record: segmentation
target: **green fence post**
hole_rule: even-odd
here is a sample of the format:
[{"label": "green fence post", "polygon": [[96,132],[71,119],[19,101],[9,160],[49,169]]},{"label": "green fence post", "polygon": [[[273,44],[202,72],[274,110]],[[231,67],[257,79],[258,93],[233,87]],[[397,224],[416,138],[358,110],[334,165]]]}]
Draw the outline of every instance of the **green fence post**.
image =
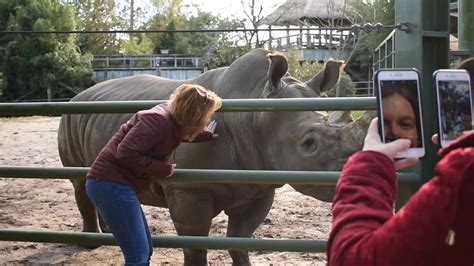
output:
[{"label": "green fence post", "polygon": [[437,149],[431,141],[431,136],[437,132],[437,120],[436,103],[432,80],[432,75],[435,70],[442,68],[448,68],[449,60],[449,0],[396,0],[395,5],[396,23],[401,23],[406,22],[410,23],[409,32],[398,31],[395,35],[395,44],[396,46],[395,67],[415,67],[420,71],[421,77],[421,91],[426,152],[426,156],[422,159],[420,172],[422,182],[425,182],[433,176],[436,162],[436,153]]},{"label": "green fence post", "polygon": [[[395,3],[395,23],[409,23],[408,31],[396,31],[394,39],[395,51],[394,66],[398,68],[416,68],[420,71],[421,79],[421,94],[424,128],[424,138],[426,150],[426,154],[417,169],[411,169],[420,175],[420,179],[422,183],[428,181],[435,174],[435,167],[437,160],[436,154],[437,148],[431,141],[431,136],[437,132],[437,115],[435,95],[433,88],[432,75],[435,70],[443,68],[448,68],[449,62],[449,0],[397,0]],[[414,186],[400,186],[397,202],[397,208],[404,204],[418,188]]]}]

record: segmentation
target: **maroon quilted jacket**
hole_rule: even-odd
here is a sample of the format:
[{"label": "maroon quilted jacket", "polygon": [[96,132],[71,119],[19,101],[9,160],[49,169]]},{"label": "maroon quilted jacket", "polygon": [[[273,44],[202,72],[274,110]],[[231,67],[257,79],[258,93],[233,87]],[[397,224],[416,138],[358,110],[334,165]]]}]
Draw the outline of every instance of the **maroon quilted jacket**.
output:
[{"label": "maroon quilted jacket", "polygon": [[[169,157],[182,140],[182,128],[173,118],[167,109],[167,104],[160,104],[148,110],[139,111],[127,122],[123,124],[102,150],[90,168],[88,175],[98,179],[103,179],[122,184],[131,185],[137,193],[148,187],[152,177],[167,177],[171,172],[172,166],[168,161]],[[211,132],[204,131],[192,142],[208,141],[212,139],[213,135]]]},{"label": "maroon quilted jacket", "polygon": [[358,152],[350,158],[343,171],[337,186],[332,209],[333,215],[333,226],[328,243],[328,265],[368,266],[375,265],[401,265],[405,266],[416,265],[474,265],[474,132],[438,152],[443,157],[437,165],[437,175],[419,189],[397,214],[392,213],[397,190],[395,169],[391,160],[383,154],[371,151]]}]

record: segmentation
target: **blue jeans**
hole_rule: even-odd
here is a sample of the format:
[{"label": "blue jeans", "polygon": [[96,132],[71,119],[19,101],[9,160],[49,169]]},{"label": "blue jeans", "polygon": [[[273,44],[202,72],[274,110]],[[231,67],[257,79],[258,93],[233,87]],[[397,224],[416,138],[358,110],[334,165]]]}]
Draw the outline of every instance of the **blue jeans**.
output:
[{"label": "blue jeans", "polygon": [[153,252],[153,248],[150,231],[144,214],[136,194],[132,187],[104,180],[100,180],[89,176],[86,183],[86,190],[89,197],[112,232],[121,249],[125,259],[125,265],[149,265],[150,259]]}]

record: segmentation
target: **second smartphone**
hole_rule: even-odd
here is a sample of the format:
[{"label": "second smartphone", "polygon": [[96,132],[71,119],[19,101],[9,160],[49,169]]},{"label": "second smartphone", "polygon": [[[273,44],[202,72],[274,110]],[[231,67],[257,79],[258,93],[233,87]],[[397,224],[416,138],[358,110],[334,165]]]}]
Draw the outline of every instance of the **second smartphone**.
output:
[{"label": "second smartphone", "polygon": [[401,138],[411,140],[411,145],[409,149],[396,155],[395,158],[400,158],[423,157],[425,154],[422,114],[420,95],[420,77],[417,69],[379,69],[374,76],[374,80],[376,89],[377,107],[379,122],[379,131],[381,136],[382,142],[387,143]]},{"label": "second smartphone", "polygon": [[454,70],[443,69],[435,72],[433,75],[437,98],[439,135],[440,145],[445,146],[450,143],[466,131],[473,130],[474,121],[473,112],[473,93],[471,90],[470,77],[467,71],[458,69]]}]

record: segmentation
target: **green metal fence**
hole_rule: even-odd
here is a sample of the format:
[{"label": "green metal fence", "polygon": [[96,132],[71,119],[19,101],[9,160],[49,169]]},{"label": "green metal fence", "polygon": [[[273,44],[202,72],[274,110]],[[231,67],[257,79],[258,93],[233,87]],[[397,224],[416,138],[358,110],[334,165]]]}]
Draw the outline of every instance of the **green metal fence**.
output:
[{"label": "green metal fence", "polygon": [[[375,97],[358,98],[350,97],[340,97],[338,98],[296,98],[274,99],[224,99],[222,108],[218,112],[248,112],[257,111],[261,112],[270,111],[313,111],[354,110],[375,110],[376,102]],[[96,102],[48,102],[26,103],[0,103],[0,116],[19,116],[42,115],[76,114],[87,113],[133,113],[141,110],[150,108],[165,101],[156,100],[158,101],[118,101]]]},{"label": "green metal fence", "polygon": [[[296,171],[212,170],[186,169],[178,169],[172,181],[185,182],[197,182],[244,183],[304,184],[335,185],[339,176],[339,172]],[[153,236],[154,247],[166,247],[224,249],[325,252],[326,241],[316,240],[260,239],[209,237],[165,237]],[[304,99],[224,99],[222,108],[218,111],[227,112],[284,111],[344,110],[375,110],[375,97],[362,98]],[[0,116],[14,116],[37,115],[69,113],[130,113],[151,107],[163,101],[124,101],[120,102],[30,103],[0,103]],[[0,229],[0,240],[9,241],[16,241],[112,245],[116,244],[111,235],[105,234],[42,231],[26,231],[11,229]],[[2,166],[0,170],[0,177],[21,178],[45,178],[64,179],[83,178],[89,169],[85,167],[46,168]],[[399,183],[407,185],[417,185],[420,177],[415,173],[398,173]]]},{"label": "green metal fence", "polygon": [[393,30],[381,43],[380,45],[375,48],[374,52],[372,70],[372,74],[379,69],[384,68],[395,68],[395,36],[396,30]]},{"label": "green metal fence", "polygon": [[[425,131],[426,155],[422,161],[420,169],[410,173],[399,173],[399,179],[402,184],[416,184],[420,177],[423,182],[433,176],[436,159],[435,154],[436,148],[429,139],[435,131],[436,120],[434,94],[432,88],[431,74],[437,69],[449,67],[449,0],[396,0],[395,5],[396,23],[409,23],[409,31],[397,31],[389,36],[384,44],[378,46],[374,68],[389,67],[414,67],[420,70],[422,78],[422,94],[423,116]],[[326,241],[300,240],[277,240],[187,237],[153,237],[155,247],[181,247],[221,249],[266,250],[325,252]],[[220,170],[177,170],[176,179],[185,182],[214,182],[217,177],[221,181],[231,182],[240,181],[252,183],[268,182],[283,183],[298,181],[302,183],[333,184],[337,181],[338,172],[243,171],[224,172]],[[222,111],[227,112],[254,111],[354,110],[375,110],[375,98],[339,98],[337,99],[309,99],[225,100]],[[42,115],[68,113],[88,113],[103,112],[114,113],[133,112],[151,107],[157,103],[156,101],[138,102],[72,103],[0,104],[0,116]],[[3,229],[0,233],[0,240],[66,243],[101,244],[110,245],[115,243],[112,237],[106,234],[23,231]],[[71,169],[0,167],[0,175],[19,178],[44,177],[64,178],[82,176],[86,169]],[[473,23],[460,23],[460,49],[469,49],[472,55],[474,50],[472,28]],[[474,10],[474,4],[469,0],[460,0],[460,12],[467,22],[472,21]]]}]

